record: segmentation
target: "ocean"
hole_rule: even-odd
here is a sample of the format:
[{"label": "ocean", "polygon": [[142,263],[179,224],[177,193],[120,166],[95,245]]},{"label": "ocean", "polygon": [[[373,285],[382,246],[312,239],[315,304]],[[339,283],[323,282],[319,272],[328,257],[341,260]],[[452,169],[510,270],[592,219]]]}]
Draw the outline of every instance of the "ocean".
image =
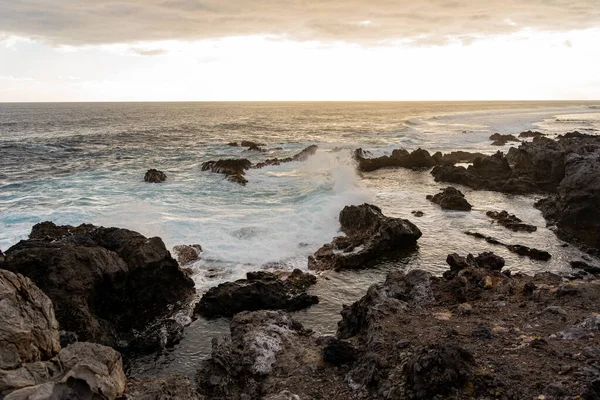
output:
[{"label": "ocean", "polygon": [[[570,261],[583,256],[574,247],[565,247],[546,226],[540,212],[533,207],[537,196],[516,196],[460,188],[474,208],[470,213],[443,211],[424,198],[447,185],[434,182],[428,171],[383,170],[362,174],[357,173],[350,155],[358,146],[378,156],[399,148],[447,152],[457,150],[477,151],[489,154],[511,147],[494,147],[489,139],[491,133],[514,134],[531,129],[554,135],[576,130],[591,134],[600,132],[600,102],[419,102],[345,103],[0,103],[0,249],[4,250],[27,236],[33,224],[46,220],[73,225],[84,223],[128,228],[149,236],[160,236],[169,248],[179,244],[200,244],[204,250],[201,260],[192,266],[199,295],[218,283],[243,277],[246,271],[268,268],[287,269],[306,268],[307,256],[338,234],[337,214],[346,205],[368,202],[380,206],[386,215],[411,219],[423,232],[418,251],[399,259],[384,259],[373,269],[341,273],[325,272],[313,292],[322,299],[319,305],[294,314],[309,327],[327,334],[335,331],[341,305],[359,299],[370,284],[381,281],[389,270],[420,268],[439,274],[446,270],[446,255],[455,251],[461,254],[493,251],[506,259],[506,267],[515,272],[568,271]],[[152,370],[189,372],[209,352],[210,337],[227,331],[227,320],[193,322],[184,340],[174,351],[153,362]],[[246,187],[229,182],[223,175],[200,171],[202,162],[224,158],[247,158],[254,162],[274,157],[287,157],[314,143],[320,150],[306,162],[295,162],[248,171]],[[474,230],[510,243],[517,243],[550,251],[553,257],[549,262],[533,261],[465,235],[464,230]],[[489,210],[506,210],[538,228],[536,233],[515,233],[493,223],[484,213]],[[266,153],[249,152],[226,143],[248,139],[266,144]],[[169,179],[160,185],[143,182],[144,172],[152,167],[165,171]],[[419,219],[410,213],[416,210],[425,212]]]}]

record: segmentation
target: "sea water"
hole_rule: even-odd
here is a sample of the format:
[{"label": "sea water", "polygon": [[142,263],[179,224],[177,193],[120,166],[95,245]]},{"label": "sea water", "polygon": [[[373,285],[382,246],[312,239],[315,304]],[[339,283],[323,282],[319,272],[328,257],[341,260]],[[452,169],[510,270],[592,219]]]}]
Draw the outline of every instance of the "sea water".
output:
[{"label": "sea water", "polygon": [[[338,212],[346,205],[368,202],[380,206],[386,215],[411,219],[423,232],[417,252],[383,260],[373,269],[340,273],[326,272],[312,291],[320,297],[322,303],[294,315],[307,326],[326,334],[334,333],[342,304],[357,300],[370,284],[383,280],[387,272],[397,269],[423,268],[439,275],[446,269],[445,256],[453,251],[463,255],[491,250],[505,258],[507,267],[516,272],[569,271],[569,261],[585,257],[578,250],[564,245],[545,224],[540,212],[532,207],[538,196],[514,196],[459,187],[474,207],[470,213],[444,211],[424,198],[448,185],[435,182],[428,171],[389,169],[359,175],[351,158],[351,151],[360,147],[378,157],[398,148],[448,152],[457,150],[478,151],[488,154],[507,150],[514,143],[501,147],[491,146],[490,133],[515,134],[531,128],[553,136],[575,130],[591,134],[600,133],[600,102],[400,102],[396,103],[116,103],[0,104],[0,249],[4,250],[27,236],[33,224],[48,220],[61,224],[89,223],[133,229],[147,236],[160,236],[169,248],[179,244],[200,244],[204,249],[201,260],[191,266],[199,295],[221,282],[242,278],[247,270],[307,268],[307,257],[338,234]],[[207,321],[199,319],[187,330],[183,343],[159,360],[139,369],[190,372],[209,351],[210,337],[227,331],[227,320]],[[246,187],[227,181],[223,175],[200,171],[203,162],[223,158],[247,158],[256,163],[267,158],[291,156],[311,144],[319,145],[319,151],[305,162],[294,162],[247,171]],[[548,262],[533,261],[463,234],[465,230],[478,231],[508,243],[517,243],[549,251],[553,258]],[[506,210],[538,228],[536,233],[515,233],[495,224],[484,213],[489,210]],[[146,184],[142,178],[148,168],[164,170],[169,179],[163,184]],[[249,140],[265,143],[266,152],[248,152],[227,142]],[[410,214],[416,209],[425,213],[420,219]]]}]

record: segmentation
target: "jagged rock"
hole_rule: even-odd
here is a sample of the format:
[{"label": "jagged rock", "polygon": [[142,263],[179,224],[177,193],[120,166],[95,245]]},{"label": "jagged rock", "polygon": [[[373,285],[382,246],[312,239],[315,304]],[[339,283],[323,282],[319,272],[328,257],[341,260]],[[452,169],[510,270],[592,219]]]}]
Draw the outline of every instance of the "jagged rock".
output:
[{"label": "jagged rock", "polygon": [[447,187],[440,192],[433,196],[427,196],[427,199],[431,201],[436,204],[440,205],[442,209],[447,210],[466,211],[470,211],[472,207],[465,198],[462,192],[453,187]]},{"label": "jagged rock", "polygon": [[199,259],[199,254],[203,251],[201,246],[198,244],[194,244],[192,245],[180,245],[173,247],[173,251],[176,256],[179,265],[184,266],[193,262]]},{"label": "jagged rock", "polygon": [[532,248],[522,245],[512,245],[503,243],[494,238],[475,232],[468,232],[463,232],[470,236],[480,239],[484,239],[489,243],[502,246],[506,248],[510,251],[517,254],[528,257],[535,260],[547,261],[552,257],[549,253],[545,251]]},{"label": "jagged rock", "polygon": [[381,284],[374,284],[368,290],[366,295],[356,302],[349,306],[344,306],[341,312],[342,320],[338,322],[337,337],[342,340],[357,335],[362,335],[369,341],[374,341],[377,334],[377,326],[381,319],[389,315],[405,311],[410,307],[421,307],[433,302],[434,298],[430,282],[431,274],[421,270],[412,270],[408,274],[398,271],[388,274],[385,282]]},{"label": "jagged rock", "polygon": [[328,363],[334,365],[341,365],[353,362],[357,359],[357,350],[349,343],[345,341],[334,338],[331,338],[323,349],[323,360]]},{"label": "jagged rock", "polygon": [[533,232],[537,231],[537,227],[529,224],[524,224],[521,219],[520,219],[513,214],[509,214],[508,212],[504,210],[500,212],[494,211],[487,211],[486,214],[489,217],[497,221],[497,223],[507,228],[516,232],[518,231]]},{"label": "jagged rock", "polygon": [[389,167],[400,167],[413,169],[428,168],[432,167],[439,163],[440,160],[434,159],[427,150],[419,148],[411,153],[403,149],[399,149],[393,150],[391,156],[383,156],[376,158],[364,158],[365,153],[363,152],[355,151],[354,156],[358,164],[358,168],[360,171],[367,172]]},{"label": "jagged rock", "polygon": [[520,138],[538,138],[546,135],[542,133],[541,132],[528,130],[528,131],[521,132],[518,136]]},{"label": "jagged rock", "polygon": [[489,139],[493,141],[508,141],[519,142],[519,138],[518,140],[514,135],[510,134],[507,134],[503,135],[498,133],[494,133],[496,134],[491,135]]},{"label": "jagged rock", "polygon": [[436,155],[432,156],[435,158],[433,159],[438,158],[441,156],[442,163],[445,164],[452,165],[456,163],[472,163],[475,159],[480,158],[484,159],[490,156],[477,152],[473,153],[464,151],[454,151],[443,155],[441,153],[436,157]]},{"label": "jagged rock", "polygon": [[505,261],[502,257],[498,256],[491,252],[484,252],[475,257],[472,254],[468,254],[467,257],[461,257],[456,253],[448,254],[446,261],[450,267],[450,271],[455,272],[470,268],[482,268],[497,271],[501,271],[505,264]]},{"label": "jagged rock", "polygon": [[144,181],[146,182],[153,183],[160,183],[166,181],[167,177],[167,175],[163,172],[156,169],[151,169],[146,172],[146,173],[144,177]]},{"label": "jagged rock", "polygon": [[[306,294],[306,289],[300,289],[287,281],[278,279],[276,275],[269,272],[262,271],[247,274],[247,279],[243,279],[233,282],[227,282],[212,288],[203,295],[194,312],[207,318],[230,317],[242,311],[270,310],[277,309],[296,311],[318,303],[318,297]],[[301,279],[297,274],[294,279]]]},{"label": "jagged rock", "polygon": [[177,303],[186,303],[195,294],[194,283],[179,267],[159,237],[147,238],[136,232],[124,229],[96,227],[87,224],[78,227],[57,226],[49,221],[33,226],[29,240],[23,240],[7,251],[5,260],[0,267],[29,277],[53,302],[57,319],[62,329],[76,333],[81,341],[93,341],[114,347],[131,339],[134,331],[143,331],[146,326],[170,315]]},{"label": "jagged rock", "polygon": [[234,316],[230,325],[231,339],[213,339],[211,358],[203,362],[196,376],[199,394],[207,399],[260,399],[264,396],[281,392],[282,388],[269,393],[262,389],[262,385],[276,370],[286,376],[291,376],[300,372],[303,367],[319,353],[312,355],[308,346],[309,334],[299,323],[280,311],[257,311],[255,312],[242,312]]},{"label": "jagged rock", "polygon": [[241,142],[241,147],[249,147],[247,148],[253,147],[257,147],[266,146],[264,145],[266,144],[257,142],[244,140],[244,141]]},{"label": "jagged rock", "polygon": [[[565,166],[565,177],[560,183],[556,195],[536,203],[536,207],[540,209],[549,224],[556,225],[558,236],[564,240],[578,244],[591,251],[600,252],[600,201],[600,148],[596,152],[585,155],[570,155],[566,157]],[[600,146],[600,137],[598,141]]]},{"label": "jagged rock", "polygon": [[239,185],[245,186],[248,182],[248,180],[244,178],[244,176],[240,174],[236,174],[234,175],[229,175],[227,176],[227,180],[231,182],[241,184]]},{"label": "jagged rock", "polygon": [[309,269],[317,270],[336,269],[334,270],[364,268],[366,262],[373,260],[388,252],[413,248],[422,234],[416,226],[408,220],[384,216],[378,207],[368,204],[357,206],[346,206],[340,213],[339,219],[341,226],[340,231],[348,236],[335,238],[331,244],[325,245],[312,256],[308,260]]},{"label": "jagged rock", "polygon": [[15,274],[9,271],[0,269],[0,369],[14,369],[25,363],[31,363],[51,358],[60,351],[60,337],[52,303],[50,299],[29,279],[19,274]]},{"label": "jagged rock", "polygon": [[[238,183],[245,184],[244,180],[247,182],[243,176],[248,169],[253,165],[248,159],[221,159],[217,161],[208,161],[203,163],[201,167],[202,171],[210,171],[215,173],[219,173],[227,175],[229,180]],[[233,176],[238,176],[240,177],[230,178]]]},{"label": "jagged rock", "polygon": [[441,396],[449,399],[453,390],[462,388],[472,378],[476,364],[472,355],[466,350],[451,343],[442,343],[424,346],[406,363],[406,384],[410,399],[420,399],[427,400]]},{"label": "jagged rock", "polygon": [[57,356],[47,361],[24,365],[21,369],[6,372],[0,371],[0,384],[6,394],[3,400],[28,400],[83,399],[114,400],[120,398],[125,388],[125,376],[122,366],[121,355],[111,348],[92,343],[78,342],[60,351]]},{"label": "jagged rock", "polygon": [[128,380],[125,392],[122,400],[197,400],[198,398],[192,385],[189,378],[179,375],[171,375],[166,377],[148,378],[133,378]]},{"label": "jagged rock", "polygon": [[292,160],[295,161],[305,161],[311,156],[315,154],[319,146],[315,145],[311,145],[301,151],[293,156],[292,155]]},{"label": "jagged rock", "polygon": [[286,278],[285,282],[290,285],[301,290],[305,290],[309,287],[317,283],[317,278],[315,275],[303,272],[299,269],[294,269],[292,273]]}]

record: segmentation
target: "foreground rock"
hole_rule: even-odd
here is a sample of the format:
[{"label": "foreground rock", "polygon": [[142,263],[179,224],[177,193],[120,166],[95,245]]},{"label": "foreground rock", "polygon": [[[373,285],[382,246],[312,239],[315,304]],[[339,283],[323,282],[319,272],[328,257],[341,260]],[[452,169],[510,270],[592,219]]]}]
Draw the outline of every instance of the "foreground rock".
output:
[{"label": "foreground rock", "polygon": [[198,398],[190,380],[186,377],[179,375],[171,375],[171,376],[156,378],[136,378],[128,380],[126,390],[122,400],[197,400]]},{"label": "foreground rock", "polygon": [[0,371],[0,394],[5,395],[4,400],[23,400],[86,399],[109,400],[119,399],[124,392],[126,379],[122,366],[121,355],[116,351],[108,347],[97,344],[79,342],[62,349],[57,356],[47,361],[25,364],[20,368],[9,371]]},{"label": "foreground rock", "polygon": [[308,264],[310,269],[317,270],[333,269],[337,270],[365,268],[368,262],[376,259],[389,252],[414,248],[422,233],[415,225],[408,220],[384,216],[378,207],[368,204],[357,206],[346,206],[340,213],[339,219],[341,227],[340,231],[347,235],[335,237],[332,242],[321,247],[314,255],[309,257]]},{"label": "foreground rock", "polygon": [[486,240],[489,243],[496,245],[502,246],[506,248],[510,251],[517,254],[522,256],[526,256],[532,259],[542,261],[547,261],[551,258],[551,254],[545,251],[527,247],[528,246],[520,245],[516,244],[516,245],[507,244],[503,243],[492,237],[487,236],[476,232],[468,232],[468,231],[464,233],[475,238]]},{"label": "foreground rock", "polygon": [[[188,302],[195,293],[194,283],[179,267],[166,248],[160,238],[147,238],[136,232],[124,229],[96,227],[92,225],[68,226],[57,226],[49,221],[34,226],[28,240],[24,240],[7,250],[5,260],[0,267],[29,277],[53,301],[57,320],[62,330],[74,332],[81,341],[92,341],[114,347],[125,347],[150,325],[160,331],[159,323]],[[152,348],[156,350],[161,347],[162,340]]]},{"label": "foreground rock", "polygon": [[272,310],[279,310],[296,311],[318,303],[318,297],[306,294],[307,285],[313,284],[317,281],[308,277],[315,277],[296,269],[289,278],[283,281],[274,274],[269,272],[252,272],[247,274],[247,279],[243,279],[233,282],[227,282],[212,288],[203,295],[194,312],[207,318],[226,317],[231,317],[236,314],[243,311]]},{"label": "foreground rock", "polygon": [[336,338],[316,336],[282,313],[265,311],[238,314],[231,322],[231,338],[214,338],[212,357],[203,364],[197,375],[198,393],[208,399],[329,399],[333,400],[384,399],[539,399],[595,399],[598,394],[600,338],[597,334],[600,320],[595,314],[600,300],[599,281],[592,278],[568,281],[560,276],[548,273],[539,274],[534,277],[499,271],[500,259],[489,252],[475,257],[448,256],[451,263],[458,262],[461,266],[453,265],[452,272],[441,279],[419,269],[405,273],[398,271],[389,274],[385,282],[371,286],[365,296],[350,306],[344,307]]},{"label": "foreground rock", "polygon": [[55,318],[52,302],[31,280],[21,275],[4,270],[0,270],[0,369],[14,369],[25,363],[31,363],[51,358],[60,351],[58,324]]},{"label": "foreground rock", "polygon": [[447,187],[440,192],[433,196],[429,195],[428,194],[427,199],[438,205],[445,210],[466,211],[470,211],[472,207],[470,203],[466,200],[462,192],[453,187]]},{"label": "foreground rock", "polygon": [[146,172],[146,173],[144,177],[144,181],[146,182],[153,183],[160,183],[166,181],[167,177],[167,175],[163,172],[156,169],[151,169]]},{"label": "foreground rock", "polygon": [[535,226],[523,223],[522,220],[517,217],[513,214],[510,214],[504,210],[500,212],[494,211],[487,211],[486,214],[489,217],[495,220],[499,224],[509,229],[514,231],[535,232],[538,228]]}]

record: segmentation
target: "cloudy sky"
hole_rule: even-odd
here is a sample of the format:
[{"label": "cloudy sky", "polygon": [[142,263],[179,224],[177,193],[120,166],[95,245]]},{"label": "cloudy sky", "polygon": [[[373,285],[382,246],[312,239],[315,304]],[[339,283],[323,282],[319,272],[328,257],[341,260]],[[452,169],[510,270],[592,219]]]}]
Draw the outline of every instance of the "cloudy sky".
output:
[{"label": "cloudy sky", "polygon": [[532,99],[600,99],[600,0],[226,0],[0,0],[0,101],[149,101],[198,100],[477,100]]}]

